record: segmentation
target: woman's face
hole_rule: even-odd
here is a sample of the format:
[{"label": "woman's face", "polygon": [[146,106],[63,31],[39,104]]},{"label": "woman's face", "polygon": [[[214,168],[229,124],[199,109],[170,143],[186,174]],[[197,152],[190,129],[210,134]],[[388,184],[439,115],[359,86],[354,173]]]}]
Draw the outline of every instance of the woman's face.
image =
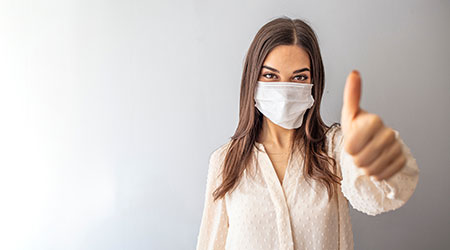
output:
[{"label": "woman's face", "polygon": [[310,64],[309,56],[305,50],[296,45],[279,45],[273,49],[267,56],[263,64],[259,78],[259,81],[268,82],[288,82],[311,83]]}]

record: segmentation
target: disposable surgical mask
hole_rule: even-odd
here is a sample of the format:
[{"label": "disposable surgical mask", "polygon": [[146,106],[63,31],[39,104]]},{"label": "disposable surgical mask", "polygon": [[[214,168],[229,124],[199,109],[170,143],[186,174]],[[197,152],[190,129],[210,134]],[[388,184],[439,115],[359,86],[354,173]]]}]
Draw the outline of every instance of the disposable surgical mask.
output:
[{"label": "disposable surgical mask", "polygon": [[313,84],[290,82],[266,82],[258,81],[254,99],[255,99],[255,106],[260,112],[274,123],[286,129],[294,129],[298,128],[302,125],[303,117],[307,109],[313,106],[314,100],[312,96],[312,90]]}]

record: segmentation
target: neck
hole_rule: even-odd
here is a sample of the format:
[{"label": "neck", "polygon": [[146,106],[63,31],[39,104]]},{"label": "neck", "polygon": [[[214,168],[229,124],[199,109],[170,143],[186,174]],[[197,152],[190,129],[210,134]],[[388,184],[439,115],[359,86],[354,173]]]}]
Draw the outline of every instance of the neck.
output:
[{"label": "neck", "polygon": [[258,142],[262,143],[266,146],[275,147],[283,149],[287,149],[291,148],[291,143],[292,143],[295,130],[293,129],[286,129],[274,123],[264,116],[263,119],[262,129],[259,136]]}]

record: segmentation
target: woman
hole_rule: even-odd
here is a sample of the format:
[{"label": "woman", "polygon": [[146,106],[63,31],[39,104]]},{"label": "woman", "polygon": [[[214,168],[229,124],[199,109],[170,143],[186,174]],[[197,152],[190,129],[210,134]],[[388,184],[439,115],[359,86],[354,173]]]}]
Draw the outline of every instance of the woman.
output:
[{"label": "woman", "polygon": [[247,53],[241,83],[239,124],[230,141],[216,149],[210,157],[204,208],[196,249],[353,249],[353,239],[348,202],[356,209],[369,215],[375,215],[399,208],[411,197],[418,182],[419,169],[409,149],[400,138],[397,131],[384,125],[379,116],[367,112],[359,107],[361,84],[359,73],[355,70],[348,76],[344,91],[344,97],[340,123],[335,123],[330,126],[325,125],[320,114],[320,105],[324,87],[324,71],[319,46],[313,30],[303,21],[282,17],[269,22],[258,31]]}]

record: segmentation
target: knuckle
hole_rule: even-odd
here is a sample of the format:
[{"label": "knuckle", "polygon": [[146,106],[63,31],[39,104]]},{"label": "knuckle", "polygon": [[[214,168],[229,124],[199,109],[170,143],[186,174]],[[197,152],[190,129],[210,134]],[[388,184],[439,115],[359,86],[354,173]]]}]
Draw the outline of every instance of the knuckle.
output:
[{"label": "knuckle", "polygon": [[403,151],[402,146],[397,140],[397,143],[396,141],[392,147],[393,154],[396,155],[402,154]]},{"label": "knuckle", "polygon": [[380,175],[382,173],[382,169],[380,168],[376,168],[372,169],[372,174],[375,175]]},{"label": "knuckle", "polygon": [[347,152],[351,155],[353,155],[351,156],[355,155],[356,151],[355,148],[354,143],[349,142],[345,145],[344,149],[345,147],[346,152]]},{"label": "knuckle", "polygon": [[371,124],[372,124],[378,127],[382,125],[382,121],[380,117],[381,116],[375,115],[377,114],[372,114],[370,118],[370,120]]},{"label": "knuckle", "polygon": [[389,128],[387,132],[387,137],[389,141],[394,141],[395,139],[395,133],[393,129]]},{"label": "knuckle", "polygon": [[372,168],[368,168],[367,167],[366,172],[368,175],[373,175],[374,174],[374,170]]},{"label": "knuckle", "polygon": [[389,179],[394,175],[391,173],[387,174],[386,174],[382,176],[382,180],[388,180]]},{"label": "knuckle", "polygon": [[379,181],[380,181],[384,178],[383,177],[381,174],[378,174],[374,175],[374,178]]},{"label": "knuckle", "polygon": [[371,168],[367,168],[366,172],[370,175],[375,175],[379,174],[380,171],[379,168],[375,167],[369,167]]},{"label": "knuckle", "polygon": [[352,155],[350,144],[346,143],[344,146],[344,150],[351,155]]},{"label": "knuckle", "polygon": [[399,162],[401,162],[399,164],[402,168],[407,162],[407,158],[403,155],[402,155]]},{"label": "knuckle", "polygon": [[358,156],[354,157],[354,163],[358,166],[363,166],[364,162],[365,161],[361,158],[363,157],[359,157]]}]

